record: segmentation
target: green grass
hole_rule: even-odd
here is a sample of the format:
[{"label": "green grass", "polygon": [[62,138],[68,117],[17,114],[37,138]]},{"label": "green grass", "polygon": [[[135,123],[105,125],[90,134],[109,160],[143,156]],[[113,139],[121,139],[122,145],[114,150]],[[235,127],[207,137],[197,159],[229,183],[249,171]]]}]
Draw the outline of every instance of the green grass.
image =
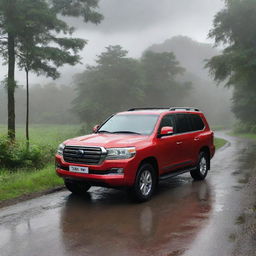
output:
[{"label": "green grass", "polygon": [[[20,196],[42,191],[52,188],[56,187],[63,184],[63,180],[55,174],[54,160],[49,158],[49,162],[43,169],[37,170],[16,170],[15,172],[11,170],[6,170],[0,169],[0,201],[15,198]],[[57,148],[58,145],[65,140],[77,136],[82,135],[80,129],[82,128],[78,125],[31,125],[30,132],[31,144],[34,144],[49,148],[50,151],[53,148]],[[24,126],[18,125],[17,128],[17,132],[16,136],[18,141],[24,141],[24,136],[25,130]],[[7,131],[6,127],[0,124],[0,135],[5,135]]]},{"label": "green grass", "polygon": [[[51,160],[47,166],[40,170],[19,170],[14,172],[10,172],[10,170],[0,170],[0,201],[11,199],[37,192],[43,191],[49,189],[54,188],[63,184],[63,180],[56,175],[55,171],[54,162]],[[78,125],[69,126],[67,125],[33,125],[31,128],[31,143],[38,144],[42,146],[57,147],[59,143],[71,137],[81,135],[80,128]],[[24,136],[24,126],[17,126],[17,140],[23,140]],[[222,139],[216,138],[215,143],[217,149],[225,145],[226,141]],[[5,133],[6,129],[0,125],[0,134]]]},{"label": "green grass", "polygon": [[9,171],[5,170],[0,171],[0,201],[4,200],[11,199],[24,195],[30,194],[34,192],[44,191],[45,190],[56,187],[63,184],[62,179],[58,177],[55,173],[54,164],[50,164],[42,170],[34,171],[26,171],[22,170],[15,173],[10,173]]},{"label": "green grass", "polygon": [[227,142],[226,140],[219,138],[215,138],[215,143],[214,141],[216,149],[216,150],[224,146]]},{"label": "green grass", "polygon": [[[67,139],[72,137],[81,135],[81,126],[79,125],[31,125],[30,128],[30,140],[31,144],[39,144],[43,146],[49,146],[56,147],[62,142]],[[17,140],[22,141],[25,139],[25,126],[23,125],[17,125],[16,130],[16,134]],[[5,135],[7,134],[7,130],[6,126],[0,125],[0,135]]]},{"label": "green grass", "polygon": [[235,136],[245,138],[256,140],[256,134],[254,133],[245,133],[231,132],[230,134],[231,136]]}]

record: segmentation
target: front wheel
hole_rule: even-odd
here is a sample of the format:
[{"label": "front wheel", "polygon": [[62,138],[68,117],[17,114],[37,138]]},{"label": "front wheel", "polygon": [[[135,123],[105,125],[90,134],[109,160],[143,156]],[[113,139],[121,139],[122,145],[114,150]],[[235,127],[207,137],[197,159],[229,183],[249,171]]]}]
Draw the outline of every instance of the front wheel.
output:
[{"label": "front wheel", "polygon": [[145,164],[144,164],[139,168],[135,183],[133,187],[132,188],[132,193],[135,200],[139,202],[143,202],[149,200],[152,196],[154,192],[156,185],[156,173],[154,168],[151,164],[147,163]]},{"label": "front wheel", "polygon": [[85,193],[89,190],[91,186],[89,184],[80,182],[72,181],[65,180],[65,185],[68,190],[74,194],[81,195]]},{"label": "front wheel", "polygon": [[193,179],[196,180],[204,180],[206,177],[208,173],[209,167],[209,162],[210,160],[208,156],[205,152],[200,152],[199,156],[199,160],[196,169],[191,171],[190,173]]}]

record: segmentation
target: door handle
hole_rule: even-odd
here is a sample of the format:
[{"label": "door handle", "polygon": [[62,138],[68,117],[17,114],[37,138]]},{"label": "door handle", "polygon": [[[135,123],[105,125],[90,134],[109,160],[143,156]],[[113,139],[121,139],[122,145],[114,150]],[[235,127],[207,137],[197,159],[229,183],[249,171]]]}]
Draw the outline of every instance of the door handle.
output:
[{"label": "door handle", "polygon": [[201,138],[198,137],[194,138],[194,141],[199,141],[200,139]]},{"label": "door handle", "polygon": [[176,142],[177,145],[179,145],[183,143],[184,142]]}]

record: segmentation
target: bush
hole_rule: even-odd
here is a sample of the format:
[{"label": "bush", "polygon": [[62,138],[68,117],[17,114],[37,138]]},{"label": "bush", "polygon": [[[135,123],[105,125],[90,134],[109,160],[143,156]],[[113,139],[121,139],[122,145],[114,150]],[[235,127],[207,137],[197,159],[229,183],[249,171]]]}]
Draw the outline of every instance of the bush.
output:
[{"label": "bush", "polygon": [[34,168],[38,169],[44,167],[49,161],[53,157],[52,152],[54,150],[50,149],[46,150],[46,147],[42,148],[35,145],[31,145],[28,150],[25,143],[19,142],[11,142],[5,137],[0,137],[0,168],[5,168],[9,169],[14,170],[18,168],[30,168],[28,169]]},{"label": "bush", "polygon": [[236,124],[234,131],[234,132],[239,133],[251,133],[256,134],[256,124],[251,124],[245,123],[239,122],[241,123]]}]

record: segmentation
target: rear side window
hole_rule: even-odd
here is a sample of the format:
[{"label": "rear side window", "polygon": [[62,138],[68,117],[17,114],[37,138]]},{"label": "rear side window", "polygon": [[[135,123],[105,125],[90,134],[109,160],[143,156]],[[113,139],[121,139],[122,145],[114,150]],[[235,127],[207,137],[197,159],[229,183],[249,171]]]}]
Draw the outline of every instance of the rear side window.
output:
[{"label": "rear side window", "polygon": [[195,114],[191,114],[189,115],[191,120],[192,126],[192,130],[195,131],[203,130],[204,126],[205,126],[200,116]]},{"label": "rear side window", "polygon": [[204,127],[205,126],[200,116],[195,114],[177,114],[176,117],[176,127],[177,133],[183,133],[197,131],[202,130]]},{"label": "rear side window", "polygon": [[188,115],[186,114],[177,114],[176,117],[176,132],[179,133],[183,133],[191,131],[192,129],[191,123]]}]

